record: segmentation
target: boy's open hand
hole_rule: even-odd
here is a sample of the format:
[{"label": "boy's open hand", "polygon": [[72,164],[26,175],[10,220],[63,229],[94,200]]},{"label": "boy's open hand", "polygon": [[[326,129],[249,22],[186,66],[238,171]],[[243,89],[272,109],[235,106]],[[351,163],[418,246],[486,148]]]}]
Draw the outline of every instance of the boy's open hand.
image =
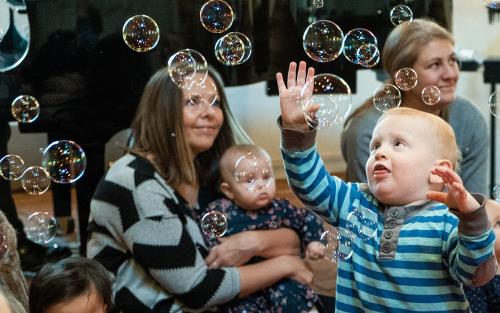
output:
[{"label": "boy's open hand", "polygon": [[451,209],[457,210],[462,213],[468,213],[478,209],[480,205],[465,188],[459,175],[448,167],[436,166],[430,172],[441,177],[449,192],[428,191],[427,195],[428,199],[444,203]]},{"label": "boy's open hand", "polygon": [[[301,61],[297,70],[297,64],[294,62],[290,62],[286,85],[280,72],[276,74],[277,83],[279,92],[281,113],[282,117],[282,123],[284,128],[289,128],[303,130],[308,130],[309,127],[305,119],[303,110],[299,102],[301,95],[301,91],[306,82],[310,82],[308,90],[306,91],[305,96],[310,98],[313,91],[314,68],[309,67],[306,74],[306,62]],[[320,107],[312,105],[309,110],[312,112],[317,111]]]}]

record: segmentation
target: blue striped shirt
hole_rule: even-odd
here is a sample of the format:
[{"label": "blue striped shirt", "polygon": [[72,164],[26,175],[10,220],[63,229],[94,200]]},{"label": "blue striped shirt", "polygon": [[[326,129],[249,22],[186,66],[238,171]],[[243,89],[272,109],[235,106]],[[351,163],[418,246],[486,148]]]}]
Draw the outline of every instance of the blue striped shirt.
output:
[{"label": "blue striped shirt", "polygon": [[[347,216],[355,209],[370,210],[378,217],[375,236],[366,240],[355,237],[352,242],[353,255],[345,261],[339,262],[338,271],[336,312],[469,312],[469,307],[461,285],[472,285],[484,266],[491,266],[495,237],[491,227],[485,227],[472,235],[459,232],[459,219],[443,204],[429,201],[419,206],[398,208],[399,212],[408,212],[400,221],[395,246],[385,251],[384,237],[387,230],[388,213],[389,208],[378,202],[370,192],[366,184],[348,183],[328,173],[317,151],[315,146],[303,151],[295,151],[287,150],[286,143],[281,150],[290,187],[306,206],[319,214],[335,227],[347,229]],[[486,218],[486,213],[479,217]]]}]

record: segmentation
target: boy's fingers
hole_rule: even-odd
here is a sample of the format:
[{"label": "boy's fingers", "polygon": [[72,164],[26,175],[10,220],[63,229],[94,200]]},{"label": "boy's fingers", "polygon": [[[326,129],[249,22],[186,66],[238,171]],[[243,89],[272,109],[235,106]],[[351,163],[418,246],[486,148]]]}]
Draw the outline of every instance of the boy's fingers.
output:
[{"label": "boy's fingers", "polygon": [[295,62],[291,62],[289,68],[287,79],[287,87],[290,88],[295,86],[296,84],[296,69],[297,65]]},{"label": "boy's fingers", "polygon": [[427,198],[431,200],[443,203],[446,203],[447,199],[447,193],[434,191],[428,191],[427,194]]},{"label": "boy's fingers", "polygon": [[283,77],[281,72],[278,72],[276,75],[277,84],[279,93],[281,96],[286,89],[285,83],[284,82]]}]

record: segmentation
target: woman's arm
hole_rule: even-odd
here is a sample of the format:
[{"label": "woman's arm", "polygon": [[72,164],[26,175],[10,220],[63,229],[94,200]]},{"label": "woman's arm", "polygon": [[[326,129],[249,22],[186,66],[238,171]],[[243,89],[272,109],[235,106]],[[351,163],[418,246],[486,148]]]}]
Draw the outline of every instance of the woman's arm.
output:
[{"label": "woman's arm", "polygon": [[210,252],[205,261],[210,268],[216,268],[222,266],[240,266],[246,263],[254,256],[260,256],[266,258],[270,258],[282,255],[300,255],[300,243],[299,238],[296,232],[290,229],[284,228],[276,230],[247,231],[235,234],[226,238],[220,238],[220,244],[210,250]]},{"label": "woman's arm", "polygon": [[254,292],[271,285],[280,280],[286,277],[293,279],[303,284],[311,284],[313,275],[306,267],[302,260],[296,256],[284,255],[253,264],[240,267],[239,269],[240,275],[240,291],[239,298],[244,298]]}]

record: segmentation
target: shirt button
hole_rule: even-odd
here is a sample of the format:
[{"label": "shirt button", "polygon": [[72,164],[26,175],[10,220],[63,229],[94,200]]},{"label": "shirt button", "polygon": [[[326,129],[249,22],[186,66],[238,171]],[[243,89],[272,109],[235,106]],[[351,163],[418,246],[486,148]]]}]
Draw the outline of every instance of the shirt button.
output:
[{"label": "shirt button", "polygon": [[396,218],[398,215],[398,211],[396,210],[390,211],[390,214],[389,214],[392,218]]},{"label": "shirt button", "polygon": [[387,223],[387,228],[393,229],[394,227],[395,229],[396,223],[394,220],[391,221]]},{"label": "shirt button", "polygon": [[393,238],[392,237],[393,233],[391,232],[393,231],[387,231],[384,233],[384,237],[387,239]]},{"label": "shirt button", "polygon": [[384,244],[382,248],[383,252],[387,254],[388,253],[389,253],[391,249],[390,248],[389,244]]}]

